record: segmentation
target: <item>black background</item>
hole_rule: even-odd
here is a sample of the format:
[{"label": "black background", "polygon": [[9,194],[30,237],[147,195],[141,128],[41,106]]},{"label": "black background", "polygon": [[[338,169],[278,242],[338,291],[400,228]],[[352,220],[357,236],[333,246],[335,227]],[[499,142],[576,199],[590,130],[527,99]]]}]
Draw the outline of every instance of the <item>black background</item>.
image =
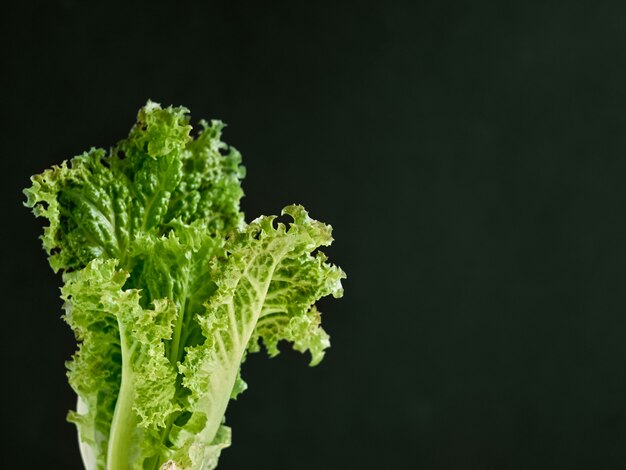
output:
[{"label": "black background", "polygon": [[316,217],[334,226],[336,243],[326,252],[349,273],[343,300],[321,302],[333,346],[319,368],[307,368],[307,358],[287,350],[273,361],[256,354],[246,362],[243,373],[251,388],[228,409],[227,420],[233,429],[233,446],[223,453],[219,469],[553,469],[626,468],[626,223],[626,5],[622,2],[279,2],[148,2],[125,4],[47,0],[0,6],[2,122],[1,157],[2,309],[2,467],[81,469],[74,428],[65,422],[66,411],[75,405],[62,365],[75,348],[71,332],[60,319],[59,278],[51,273],[37,237],[42,225],[21,204],[29,176],[95,145],[107,147],[126,135],[140,106],[147,100],[190,107],[193,121],[216,117],[230,124],[223,138],[242,152],[248,172],[242,205],[249,220],[299,201]]}]

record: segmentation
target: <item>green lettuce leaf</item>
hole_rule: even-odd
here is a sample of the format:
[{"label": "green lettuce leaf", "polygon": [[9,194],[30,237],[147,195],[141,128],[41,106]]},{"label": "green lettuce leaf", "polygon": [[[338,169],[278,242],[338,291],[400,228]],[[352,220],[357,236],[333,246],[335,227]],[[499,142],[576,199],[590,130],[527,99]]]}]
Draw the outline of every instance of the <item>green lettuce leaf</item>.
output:
[{"label": "green lettuce leaf", "polygon": [[287,229],[284,224],[273,225],[274,217],[261,217],[227,242],[227,259],[214,261],[214,274],[217,290],[207,303],[205,312],[198,317],[205,340],[202,344],[188,348],[186,358],[178,367],[183,376],[183,386],[192,391],[185,404],[190,416],[186,424],[175,428],[172,436],[174,445],[179,448],[173,457],[191,468],[199,468],[199,462],[184,460],[191,446],[211,446],[222,426],[222,419],[229,401],[242,387],[239,376],[241,364],[247,351],[258,351],[258,338],[263,338],[272,354],[277,354],[276,343],[282,339],[294,342],[299,351],[311,350],[313,364],[320,361],[325,347],[329,346],[328,336],[319,325],[319,314],[310,307],[321,297],[331,294],[338,298],[342,294],[341,279],[345,275],[340,269],[326,263],[323,254],[311,255],[318,247],[331,244],[331,227],[310,219],[302,206],[289,206],[283,212],[294,219]]},{"label": "green lettuce leaf", "polygon": [[74,331],[80,347],[68,365],[69,382],[80,398],[80,411],[70,412],[68,419],[76,424],[82,443],[94,457],[88,468],[120,470],[181,469],[195,470],[216,468],[221,451],[231,443],[231,431],[223,422],[228,403],[247,388],[240,375],[247,354],[259,351],[263,344],[271,357],[277,355],[279,341],[291,342],[297,351],[310,351],[312,366],[320,362],[330,339],[321,326],[321,316],[314,303],[326,295],[341,296],[343,271],[329,263],[319,248],[331,244],[331,227],[311,219],[301,206],[288,206],[282,213],[293,220],[286,225],[272,217],[261,217],[247,225],[239,208],[243,170],[239,153],[221,142],[222,123],[201,121],[199,133],[193,138],[187,110],[149,103],[141,110],[129,136],[107,151],[96,148],[33,177],[31,187],[25,190],[27,206],[50,222],[41,238],[53,270],[63,272],[64,318]]},{"label": "green lettuce leaf", "polygon": [[127,265],[130,244],[141,234],[161,235],[168,231],[171,222],[178,219],[184,223],[201,222],[211,233],[227,232],[241,226],[244,217],[239,210],[239,200],[243,194],[239,183],[244,174],[240,154],[233,148],[227,151],[227,146],[220,140],[223,124],[214,120],[210,126],[204,120],[197,139],[192,139],[186,108],[162,108],[156,103],[149,102],[138,114],[138,120],[127,139],[121,141],[109,151],[94,149],[32,177],[32,186],[25,190],[27,207],[32,207],[36,216],[47,218],[50,223],[44,230],[42,241],[54,271],[81,269],[94,258],[116,258],[123,267]]}]

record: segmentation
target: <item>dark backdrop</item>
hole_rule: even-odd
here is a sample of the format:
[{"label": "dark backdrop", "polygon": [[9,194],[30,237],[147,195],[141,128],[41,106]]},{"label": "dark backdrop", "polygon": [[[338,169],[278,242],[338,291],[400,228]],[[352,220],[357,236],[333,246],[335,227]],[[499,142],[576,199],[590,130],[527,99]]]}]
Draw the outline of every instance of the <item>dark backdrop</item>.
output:
[{"label": "dark backdrop", "polygon": [[80,469],[75,432],[64,416],[75,400],[65,380],[63,363],[75,349],[72,334],[60,319],[59,278],[51,273],[37,239],[42,227],[20,203],[30,175],[93,146],[108,146],[126,135],[138,109],[147,99],[190,107],[193,119],[218,118],[229,123],[224,139],[242,152],[248,170],[243,207],[249,220],[293,202],[303,203],[315,217],[334,225],[336,242],[327,252],[348,274],[345,299],[321,303],[334,345],[320,367],[308,369],[306,357],[287,351],[272,361],[261,355],[251,356],[243,369],[250,388],[227,412],[233,431],[233,446],[222,454],[220,469],[577,469],[626,467],[626,188],[626,4],[622,2],[281,2],[143,2],[130,5],[74,0],[12,3],[0,6],[2,122],[1,159],[2,376],[2,467]]}]

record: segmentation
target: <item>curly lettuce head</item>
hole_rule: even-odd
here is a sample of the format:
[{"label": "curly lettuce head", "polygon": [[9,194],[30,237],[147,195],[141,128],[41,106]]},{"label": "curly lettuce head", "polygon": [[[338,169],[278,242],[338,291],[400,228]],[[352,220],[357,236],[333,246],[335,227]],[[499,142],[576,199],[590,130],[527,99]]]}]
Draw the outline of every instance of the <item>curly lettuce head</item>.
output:
[{"label": "curly lettuce head", "polygon": [[201,121],[197,136],[193,137],[187,108],[163,107],[150,101],[141,109],[128,137],[109,150],[93,149],[31,178],[32,186],[24,191],[35,215],[48,220],[42,239],[52,270],[63,272],[64,318],[74,331],[80,347],[68,365],[69,382],[80,398],[82,408],[69,414],[92,458],[92,469],[215,469],[221,450],[230,445],[231,430],[223,424],[228,402],[246,388],[239,371],[247,353],[258,351],[263,343],[271,356],[277,354],[279,341],[291,342],[297,351],[310,351],[312,366],[322,359],[329,340],[314,302],[325,295],[342,296],[343,271],[329,263],[319,248],[331,244],[331,227],[310,218],[302,206],[293,205],[282,210],[291,223],[277,223],[274,216],[263,216],[246,225],[239,206],[244,169],[238,152],[221,141],[222,123]]}]

